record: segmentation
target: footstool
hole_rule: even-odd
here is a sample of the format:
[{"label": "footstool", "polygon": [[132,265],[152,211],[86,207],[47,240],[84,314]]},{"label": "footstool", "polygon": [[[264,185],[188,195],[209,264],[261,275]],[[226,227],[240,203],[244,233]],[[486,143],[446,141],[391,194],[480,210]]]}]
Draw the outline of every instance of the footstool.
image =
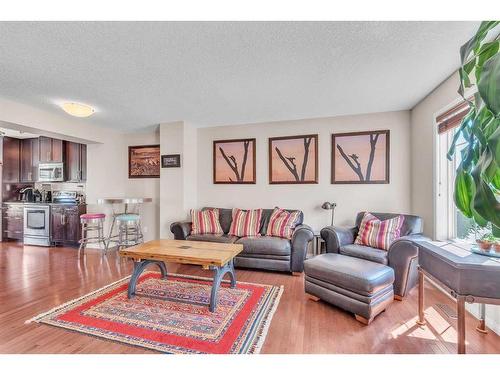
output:
[{"label": "footstool", "polygon": [[305,291],[314,300],[323,300],[350,312],[354,313],[357,320],[365,324],[370,324],[375,317],[387,308],[394,298],[393,286],[394,278],[394,272],[391,267],[366,260],[334,253],[325,253],[304,261],[305,283]]}]

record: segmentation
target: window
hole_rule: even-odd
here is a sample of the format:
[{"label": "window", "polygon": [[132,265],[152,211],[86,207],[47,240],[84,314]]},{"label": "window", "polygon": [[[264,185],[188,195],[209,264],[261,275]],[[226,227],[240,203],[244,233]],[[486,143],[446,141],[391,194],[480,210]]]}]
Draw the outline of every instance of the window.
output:
[{"label": "window", "polygon": [[487,233],[491,233],[491,228],[481,228],[471,219],[466,217],[456,208],[453,197],[454,191],[454,184],[456,173],[456,169],[461,160],[461,151],[467,143],[462,136],[458,139],[453,161],[450,162],[446,156],[452,142],[452,140],[463,118],[468,112],[464,109],[464,105],[462,101],[461,103],[437,117],[438,133],[436,165],[437,184],[436,189],[435,211],[436,225],[435,231],[436,239],[441,240],[447,240],[451,239],[473,243],[476,239],[481,237]]}]

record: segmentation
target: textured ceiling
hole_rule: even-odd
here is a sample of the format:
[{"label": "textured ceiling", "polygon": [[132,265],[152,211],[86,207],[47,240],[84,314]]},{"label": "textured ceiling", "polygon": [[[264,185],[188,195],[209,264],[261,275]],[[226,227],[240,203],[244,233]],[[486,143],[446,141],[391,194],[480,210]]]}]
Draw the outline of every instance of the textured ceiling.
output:
[{"label": "textured ceiling", "polygon": [[44,109],[61,113],[56,103],[61,100],[79,101],[95,106],[98,112],[87,121],[123,130],[132,130],[168,121],[185,120],[200,126],[221,125],[319,117],[410,109],[457,68],[459,47],[475,32],[478,22],[158,22],[154,23],[138,22],[0,22],[0,96]]}]

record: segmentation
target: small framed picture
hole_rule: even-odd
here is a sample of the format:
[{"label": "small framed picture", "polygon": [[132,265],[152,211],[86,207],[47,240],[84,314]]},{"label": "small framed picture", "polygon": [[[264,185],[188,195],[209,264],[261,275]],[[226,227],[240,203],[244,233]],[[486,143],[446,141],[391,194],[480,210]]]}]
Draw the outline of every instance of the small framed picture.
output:
[{"label": "small framed picture", "polygon": [[161,158],[161,167],[164,168],[177,168],[181,166],[180,158],[180,154],[172,154],[170,155],[162,155]]}]

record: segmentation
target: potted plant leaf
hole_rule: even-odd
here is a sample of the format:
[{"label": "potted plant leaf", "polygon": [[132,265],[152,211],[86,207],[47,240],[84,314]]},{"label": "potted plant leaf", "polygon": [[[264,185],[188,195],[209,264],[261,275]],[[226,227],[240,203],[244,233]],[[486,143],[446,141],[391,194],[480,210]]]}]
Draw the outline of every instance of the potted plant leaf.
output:
[{"label": "potted plant leaf", "polygon": [[[480,226],[484,227],[491,223],[492,232],[495,237],[500,237],[500,205],[499,201],[500,185],[500,54],[500,41],[498,37],[498,26],[500,21],[483,21],[475,35],[460,48],[461,65],[459,69],[460,85],[458,92],[468,104],[469,110],[458,128],[447,156],[452,161],[457,141],[461,134],[467,143],[461,152],[461,161],[457,168],[455,181],[454,198],[456,206],[466,217],[471,218]],[[472,100],[465,96],[465,91],[473,86],[474,79],[477,90]]]}]

